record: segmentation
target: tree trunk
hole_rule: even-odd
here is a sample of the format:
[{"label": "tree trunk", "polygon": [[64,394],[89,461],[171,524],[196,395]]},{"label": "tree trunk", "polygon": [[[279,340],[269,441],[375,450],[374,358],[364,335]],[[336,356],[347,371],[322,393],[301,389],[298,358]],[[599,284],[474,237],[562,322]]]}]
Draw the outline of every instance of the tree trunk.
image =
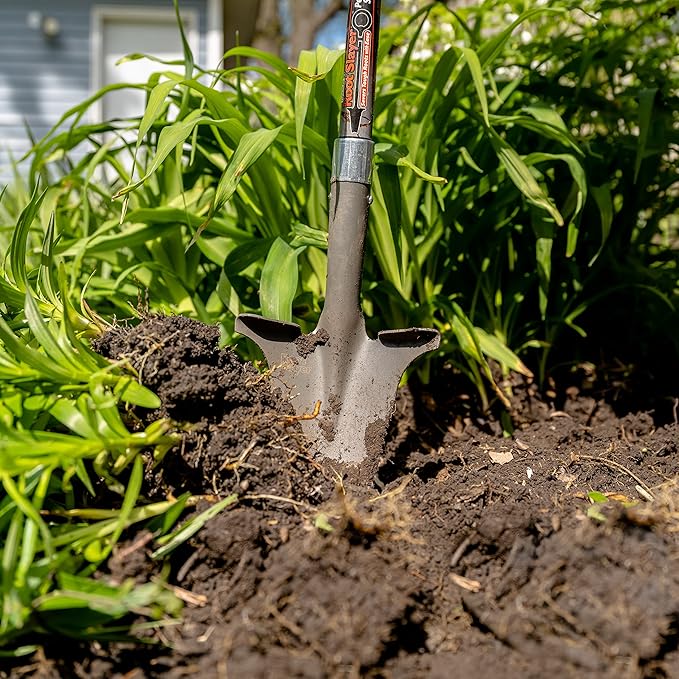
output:
[{"label": "tree trunk", "polygon": [[[257,20],[260,9],[261,0],[223,0],[223,26],[224,48],[225,52],[238,45],[252,46]],[[235,65],[235,59],[229,59],[225,64],[226,69]]]},{"label": "tree trunk", "polygon": [[[280,55],[285,40],[283,35],[279,0],[223,0],[224,45],[225,51],[237,45],[250,45],[267,52]],[[290,15],[291,31],[288,42],[290,50],[290,61],[296,64],[300,50],[312,48],[317,31],[339,11],[348,5],[346,0],[328,0],[319,8],[318,0],[289,0],[288,5]],[[230,60],[226,67],[234,66],[234,60]]]},{"label": "tree trunk", "polygon": [[[281,21],[279,11],[279,0],[259,0],[259,15],[256,22],[255,36],[253,46],[261,50],[278,55],[280,55],[283,41]],[[234,0],[243,4],[249,0]]]},{"label": "tree trunk", "polygon": [[339,11],[348,5],[344,0],[331,0],[318,10],[316,0],[293,0],[289,3],[292,23],[292,33],[290,37],[290,50],[291,60],[295,63],[301,50],[310,49],[313,45],[316,34],[321,27]]},{"label": "tree trunk", "polygon": [[311,48],[317,28],[315,24],[315,0],[294,0],[290,4],[290,8],[292,24],[292,33],[290,37],[290,52],[292,61],[296,62],[298,56],[300,51]]}]

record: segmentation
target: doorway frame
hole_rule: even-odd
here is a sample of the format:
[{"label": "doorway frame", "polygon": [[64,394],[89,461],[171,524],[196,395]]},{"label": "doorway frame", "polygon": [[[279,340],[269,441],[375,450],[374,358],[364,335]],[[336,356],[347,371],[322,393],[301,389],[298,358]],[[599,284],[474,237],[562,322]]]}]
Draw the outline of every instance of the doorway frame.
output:
[{"label": "doorway frame", "polygon": [[[94,94],[104,86],[104,65],[103,42],[104,24],[107,19],[136,19],[140,21],[151,21],[161,19],[163,23],[176,20],[173,8],[161,7],[145,7],[130,5],[94,4],[91,9],[90,18],[90,93]],[[206,31],[201,36],[200,27],[200,8],[188,8],[180,10],[185,23],[185,28],[189,44],[201,46],[201,37],[205,42],[205,48],[208,67],[215,67],[222,55],[222,51],[221,0],[206,0],[205,9]],[[103,112],[103,103],[100,97],[90,108],[90,117],[93,122],[102,122]],[[197,62],[200,55],[195,54]]]}]

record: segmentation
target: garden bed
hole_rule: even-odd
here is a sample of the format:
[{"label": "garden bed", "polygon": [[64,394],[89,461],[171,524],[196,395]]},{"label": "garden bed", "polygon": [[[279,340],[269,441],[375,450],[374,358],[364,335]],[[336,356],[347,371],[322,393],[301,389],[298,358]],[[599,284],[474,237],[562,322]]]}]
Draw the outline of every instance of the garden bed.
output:
[{"label": "garden bed", "polygon": [[[163,402],[162,411],[129,413],[130,423],[166,416],[186,424],[183,441],[156,470],[147,470],[145,495],[154,500],[188,491],[204,497],[197,511],[232,493],[239,498],[170,556],[169,583],[186,604],[181,618],[146,634],[147,644],[72,644],[57,639],[0,676],[83,677],[257,677],[541,677],[679,677],[679,440],[679,430],[670,404],[663,412],[616,414],[609,405],[572,387],[560,400],[544,400],[526,387],[518,393],[515,436],[505,438],[497,422],[479,417],[458,393],[401,392],[385,455],[356,469],[308,457],[298,424],[263,376],[228,352],[217,351],[218,330],[180,318],[149,318],[135,329],[114,328],[97,346],[105,356],[129,359]],[[112,582],[160,576],[162,564],[152,559],[153,535],[140,532],[128,534],[108,563]]]}]

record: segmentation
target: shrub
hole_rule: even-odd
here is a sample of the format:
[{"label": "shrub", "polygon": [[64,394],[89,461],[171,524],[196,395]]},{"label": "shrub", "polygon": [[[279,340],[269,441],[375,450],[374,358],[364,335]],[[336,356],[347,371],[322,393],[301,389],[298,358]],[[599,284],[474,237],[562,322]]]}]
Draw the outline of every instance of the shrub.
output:
[{"label": "shrub", "polygon": [[[499,10],[490,3],[450,11],[441,2],[413,8],[383,31],[375,130],[377,146],[374,198],[362,293],[369,329],[435,324],[444,335],[440,358],[453,362],[472,379],[486,406],[488,385],[501,400],[507,400],[494,381],[488,359],[543,382],[553,365],[603,358],[642,359],[658,348],[677,356],[677,340],[664,338],[662,328],[676,323],[676,71],[669,67],[677,30],[667,2],[614,4],[597,0],[580,9],[565,3],[521,11],[522,3],[508,3]],[[185,75],[160,70],[145,85],[149,103],[142,119],[83,126],[83,113],[105,90],[67,113],[54,131],[35,146],[31,155],[31,182],[52,179],[43,204],[41,224],[55,212],[56,253],[67,260],[71,295],[86,287],[89,305],[105,316],[129,313],[142,299],[153,310],[188,314],[223,325],[225,342],[237,343],[246,355],[255,356],[253,347],[233,335],[233,319],[238,313],[257,310],[313,329],[323,301],[331,144],[337,135],[341,53],[323,48],[303,53],[295,70],[275,57],[242,47],[228,53],[243,63],[232,69],[206,72],[195,66],[187,46]],[[632,347],[606,342],[606,329],[632,323],[637,336]],[[136,131],[136,145],[122,133]]]}]

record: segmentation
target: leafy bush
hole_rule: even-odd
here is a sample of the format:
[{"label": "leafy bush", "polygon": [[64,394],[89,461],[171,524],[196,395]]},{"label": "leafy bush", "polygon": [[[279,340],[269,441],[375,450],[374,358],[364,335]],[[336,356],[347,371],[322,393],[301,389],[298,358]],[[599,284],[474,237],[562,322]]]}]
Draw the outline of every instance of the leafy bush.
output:
[{"label": "leafy bush", "polygon": [[[516,148],[530,150],[524,159],[565,215],[567,227],[535,210],[526,211],[494,178],[495,158],[484,162],[478,151],[473,154],[485,177],[492,177],[493,193],[459,211],[451,206],[448,214],[462,238],[465,256],[455,268],[460,303],[475,324],[499,337],[520,354],[522,347],[540,347],[538,356],[526,360],[539,371],[540,381],[559,362],[571,366],[579,361],[635,363],[660,376],[679,358],[677,303],[679,299],[677,253],[679,183],[677,179],[677,97],[679,74],[674,64],[679,43],[679,22],[671,2],[608,2],[595,0],[585,3],[549,3],[550,12],[535,12],[506,42],[503,52],[485,74],[493,113],[505,113],[505,118],[490,117],[494,125],[502,127],[502,137]],[[523,3],[509,2],[500,8],[490,2],[452,12],[439,4],[430,14],[415,52],[423,79],[435,72],[432,55],[446,55],[446,44],[479,46],[518,16]],[[536,126],[536,119],[554,126],[564,135],[559,140]],[[664,387],[672,389],[672,375]]]},{"label": "leafy bush", "polygon": [[[530,376],[520,354],[543,381],[554,361],[598,360],[591,347],[573,352],[574,333],[601,345],[601,332],[613,321],[601,311],[630,304],[641,342],[651,346],[670,313],[676,323],[675,187],[675,125],[676,72],[668,69],[675,35],[663,2],[624,6],[592,2],[588,12],[553,5],[505,15],[486,4],[453,12],[435,2],[383,30],[376,124],[377,151],[373,206],[364,281],[364,303],[369,329],[435,324],[444,334],[442,355],[466,372],[487,404],[487,384],[504,400],[493,380],[488,358]],[[86,109],[101,92],[63,116],[71,129],[50,134],[32,151],[31,177],[53,178],[45,203],[56,214],[57,252],[68,259],[72,292],[87,286],[88,303],[102,315],[127,314],[143,298],[153,310],[193,315],[207,322],[221,321],[226,342],[239,343],[247,356],[258,355],[232,333],[234,316],[254,309],[313,329],[324,295],[327,200],[332,142],[337,135],[341,53],[324,49],[302,54],[297,71],[272,56],[241,47],[229,53],[244,63],[228,71],[205,72],[196,67],[187,46],[186,74],[159,72],[145,85],[150,97],[142,120],[81,125]],[[128,128],[139,134],[136,146],[121,133]],[[78,148],[81,159],[69,168],[68,157]],[[94,149],[81,155],[85,142]]]},{"label": "leafy bush", "polygon": [[[130,432],[121,417],[121,405],[127,403],[153,408],[161,405],[157,396],[146,389],[122,366],[115,367],[90,349],[82,334],[87,330],[95,331],[99,320],[92,317],[85,304],[78,312],[67,295],[67,277],[62,262],[54,256],[54,219],[48,220],[37,269],[28,271],[25,260],[28,231],[43,204],[46,194],[33,196],[19,218],[6,254],[7,267],[0,280],[3,301],[0,316],[0,481],[5,492],[0,502],[0,533],[3,539],[0,572],[0,647],[31,632],[106,636],[113,622],[132,612],[155,616],[177,608],[178,601],[159,585],[151,584],[132,592],[132,582],[119,589],[89,579],[94,568],[104,562],[127,526],[181,508],[188,498],[138,506],[143,474],[141,451],[151,450],[157,462],[178,440],[168,421],[156,421],[144,431]],[[123,498],[118,509],[87,509],[93,497],[106,488]],[[9,653],[21,654],[35,649],[24,645]]]}]

